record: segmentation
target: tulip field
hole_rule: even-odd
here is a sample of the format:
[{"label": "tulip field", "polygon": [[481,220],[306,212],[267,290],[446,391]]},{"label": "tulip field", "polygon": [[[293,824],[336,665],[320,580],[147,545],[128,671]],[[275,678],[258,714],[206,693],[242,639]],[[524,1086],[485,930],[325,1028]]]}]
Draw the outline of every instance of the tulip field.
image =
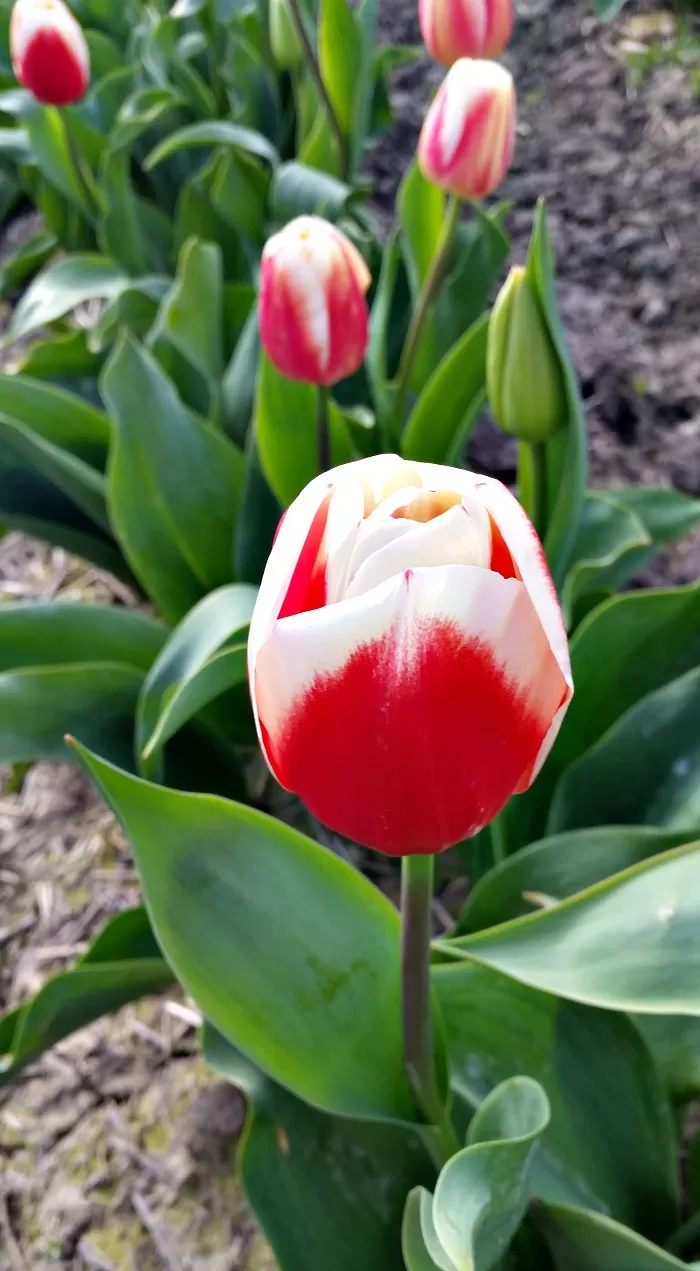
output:
[{"label": "tulip field", "polygon": [[661,1271],[700,1266],[700,394],[697,330],[697,110],[692,61],[700,46],[694,18],[584,0],[534,8],[498,0],[35,0],[0,0],[0,1026],[0,1271]]}]

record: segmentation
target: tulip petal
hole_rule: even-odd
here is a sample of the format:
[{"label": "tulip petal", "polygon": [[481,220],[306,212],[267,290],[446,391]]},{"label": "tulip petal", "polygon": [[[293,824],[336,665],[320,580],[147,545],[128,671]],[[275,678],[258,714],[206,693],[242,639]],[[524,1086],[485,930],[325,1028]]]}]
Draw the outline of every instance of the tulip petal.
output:
[{"label": "tulip petal", "polygon": [[521,777],[535,762],[568,687],[524,583],[475,566],[454,566],[409,570],[357,598],[277,621],[257,650],[253,688],[267,760],[282,784],[298,793],[315,816],[339,832],[392,855],[436,851],[478,830],[500,811]]}]

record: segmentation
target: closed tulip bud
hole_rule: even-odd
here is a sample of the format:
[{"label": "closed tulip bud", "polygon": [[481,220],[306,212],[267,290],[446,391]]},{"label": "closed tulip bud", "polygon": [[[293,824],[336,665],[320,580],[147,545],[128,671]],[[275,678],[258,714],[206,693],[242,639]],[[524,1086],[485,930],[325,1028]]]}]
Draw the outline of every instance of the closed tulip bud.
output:
[{"label": "closed tulip bud", "polygon": [[81,27],[62,0],[16,0],[10,20],[10,44],[13,67],[18,81],[39,101],[47,105],[64,106],[76,103],[86,94],[90,80],[90,65],[89,52]]},{"label": "closed tulip bud", "polygon": [[262,255],[259,306],[260,335],[264,349],[277,369],[291,378],[321,385],[330,385],[354,373],[362,365],[369,337],[369,319],[365,294],[371,282],[370,272],[356,248],[337,227],[317,216],[302,216],[292,221],[266,244]]},{"label": "closed tulip bud", "polygon": [[515,93],[512,75],[496,62],[460,58],[450,69],[428,111],[419,139],[418,160],[423,175],[432,182],[462,199],[482,198],[492,192],[504,179],[512,158],[515,133]]},{"label": "closed tulip bud", "polygon": [[304,54],[295,25],[289,10],[288,0],[270,0],[269,18],[270,40],[271,49],[276,66],[281,70],[290,70],[300,65],[303,61]]},{"label": "closed tulip bud", "polygon": [[573,691],[566,636],[556,594],[538,537],[517,500],[498,481],[460,470],[383,455],[333,469],[312,481],[286,512],[269,558],[250,627],[249,678],[260,741],[271,770],[284,787],[297,793],[315,816],[332,829],[389,855],[433,854],[478,831],[498,814],[512,794],[529,788],[553,744]]},{"label": "closed tulip bud", "polygon": [[505,432],[527,442],[544,442],[564,425],[568,413],[562,370],[537,296],[523,268],[513,268],[497,299],[490,319],[487,358],[487,385],[491,407],[496,421]]},{"label": "closed tulip bud", "polygon": [[461,58],[494,58],[502,53],[509,41],[513,25],[513,11],[512,0],[419,0],[419,17],[422,36],[430,55],[437,61],[448,67]]}]

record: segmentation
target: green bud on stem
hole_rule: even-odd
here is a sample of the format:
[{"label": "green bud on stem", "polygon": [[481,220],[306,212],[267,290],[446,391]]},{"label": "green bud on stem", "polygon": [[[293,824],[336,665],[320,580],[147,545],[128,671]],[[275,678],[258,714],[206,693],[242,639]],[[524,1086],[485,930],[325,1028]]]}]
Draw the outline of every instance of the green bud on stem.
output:
[{"label": "green bud on stem", "polygon": [[493,415],[502,430],[524,442],[537,443],[546,441],[564,426],[568,414],[563,374],[538,298],[522,267],[513,267],[497,298],[490,318],[487,355],[487,388]]},{"label": "green bud on stem", "polygon": [[270,46],[277,70],[292,70],[301,65],[304,59],[303,49],[288,4],[288,0],[270,0],[269,21]]}]

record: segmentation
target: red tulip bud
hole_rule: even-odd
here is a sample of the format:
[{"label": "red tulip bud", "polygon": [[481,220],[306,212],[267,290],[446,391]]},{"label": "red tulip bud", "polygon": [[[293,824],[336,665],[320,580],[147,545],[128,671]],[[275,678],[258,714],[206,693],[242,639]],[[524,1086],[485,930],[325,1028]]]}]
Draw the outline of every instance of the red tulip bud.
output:
[{"label": "red tulip bud", "polygon": [[389,855],[435,853],[479,830],[498,814],[512,794],[528,789],[552,747],[573,692],[566,636],[557,597],[537,534],[516,499],[498,481],[460,470],[382,455],[334,469],[311,482],[286,512],[269,559],[250,626],[249,649],[250,686],[261,744],[271,770],[283,786],[297,793],[316,817],[336,831]]},{"label": "red tulip bud", "polygon": [[371,282],[371,275],[359,252],[337,227],[317,216],[300,216],[267,242],[262,255],[259,306],[260,335],[264,349],[277,369],[291,378],[321,385],[331,385],[355,372],[363,362],[369,335],[368,311],[365,296]]},{"label": "red tulip bud", "polygon": [[419,0],[419,16],[422,36],[430,55],[437,61],[448,67],[460,58],[494,58],[501,54],[509,41],[513,24],[512,0]]},{"label": "red tulip bud", "polygon": [[491,193],[504,179],[512,158],[515,133],[515,91],[512,77],[506,69],[492,61],[460,59],[450,69],[428,111],[419,139],[418,158],[420,169],[430,181],[463,199],[481,198]]},{"label": "red tulip bud", "polygon": [[10,44],[13,67],[18,80],[38,101],[48,105],[65,106],[79,101],[87,91],[90,80],[89,52],[81,27],[62,0],[16,0],[10,21]]}]

